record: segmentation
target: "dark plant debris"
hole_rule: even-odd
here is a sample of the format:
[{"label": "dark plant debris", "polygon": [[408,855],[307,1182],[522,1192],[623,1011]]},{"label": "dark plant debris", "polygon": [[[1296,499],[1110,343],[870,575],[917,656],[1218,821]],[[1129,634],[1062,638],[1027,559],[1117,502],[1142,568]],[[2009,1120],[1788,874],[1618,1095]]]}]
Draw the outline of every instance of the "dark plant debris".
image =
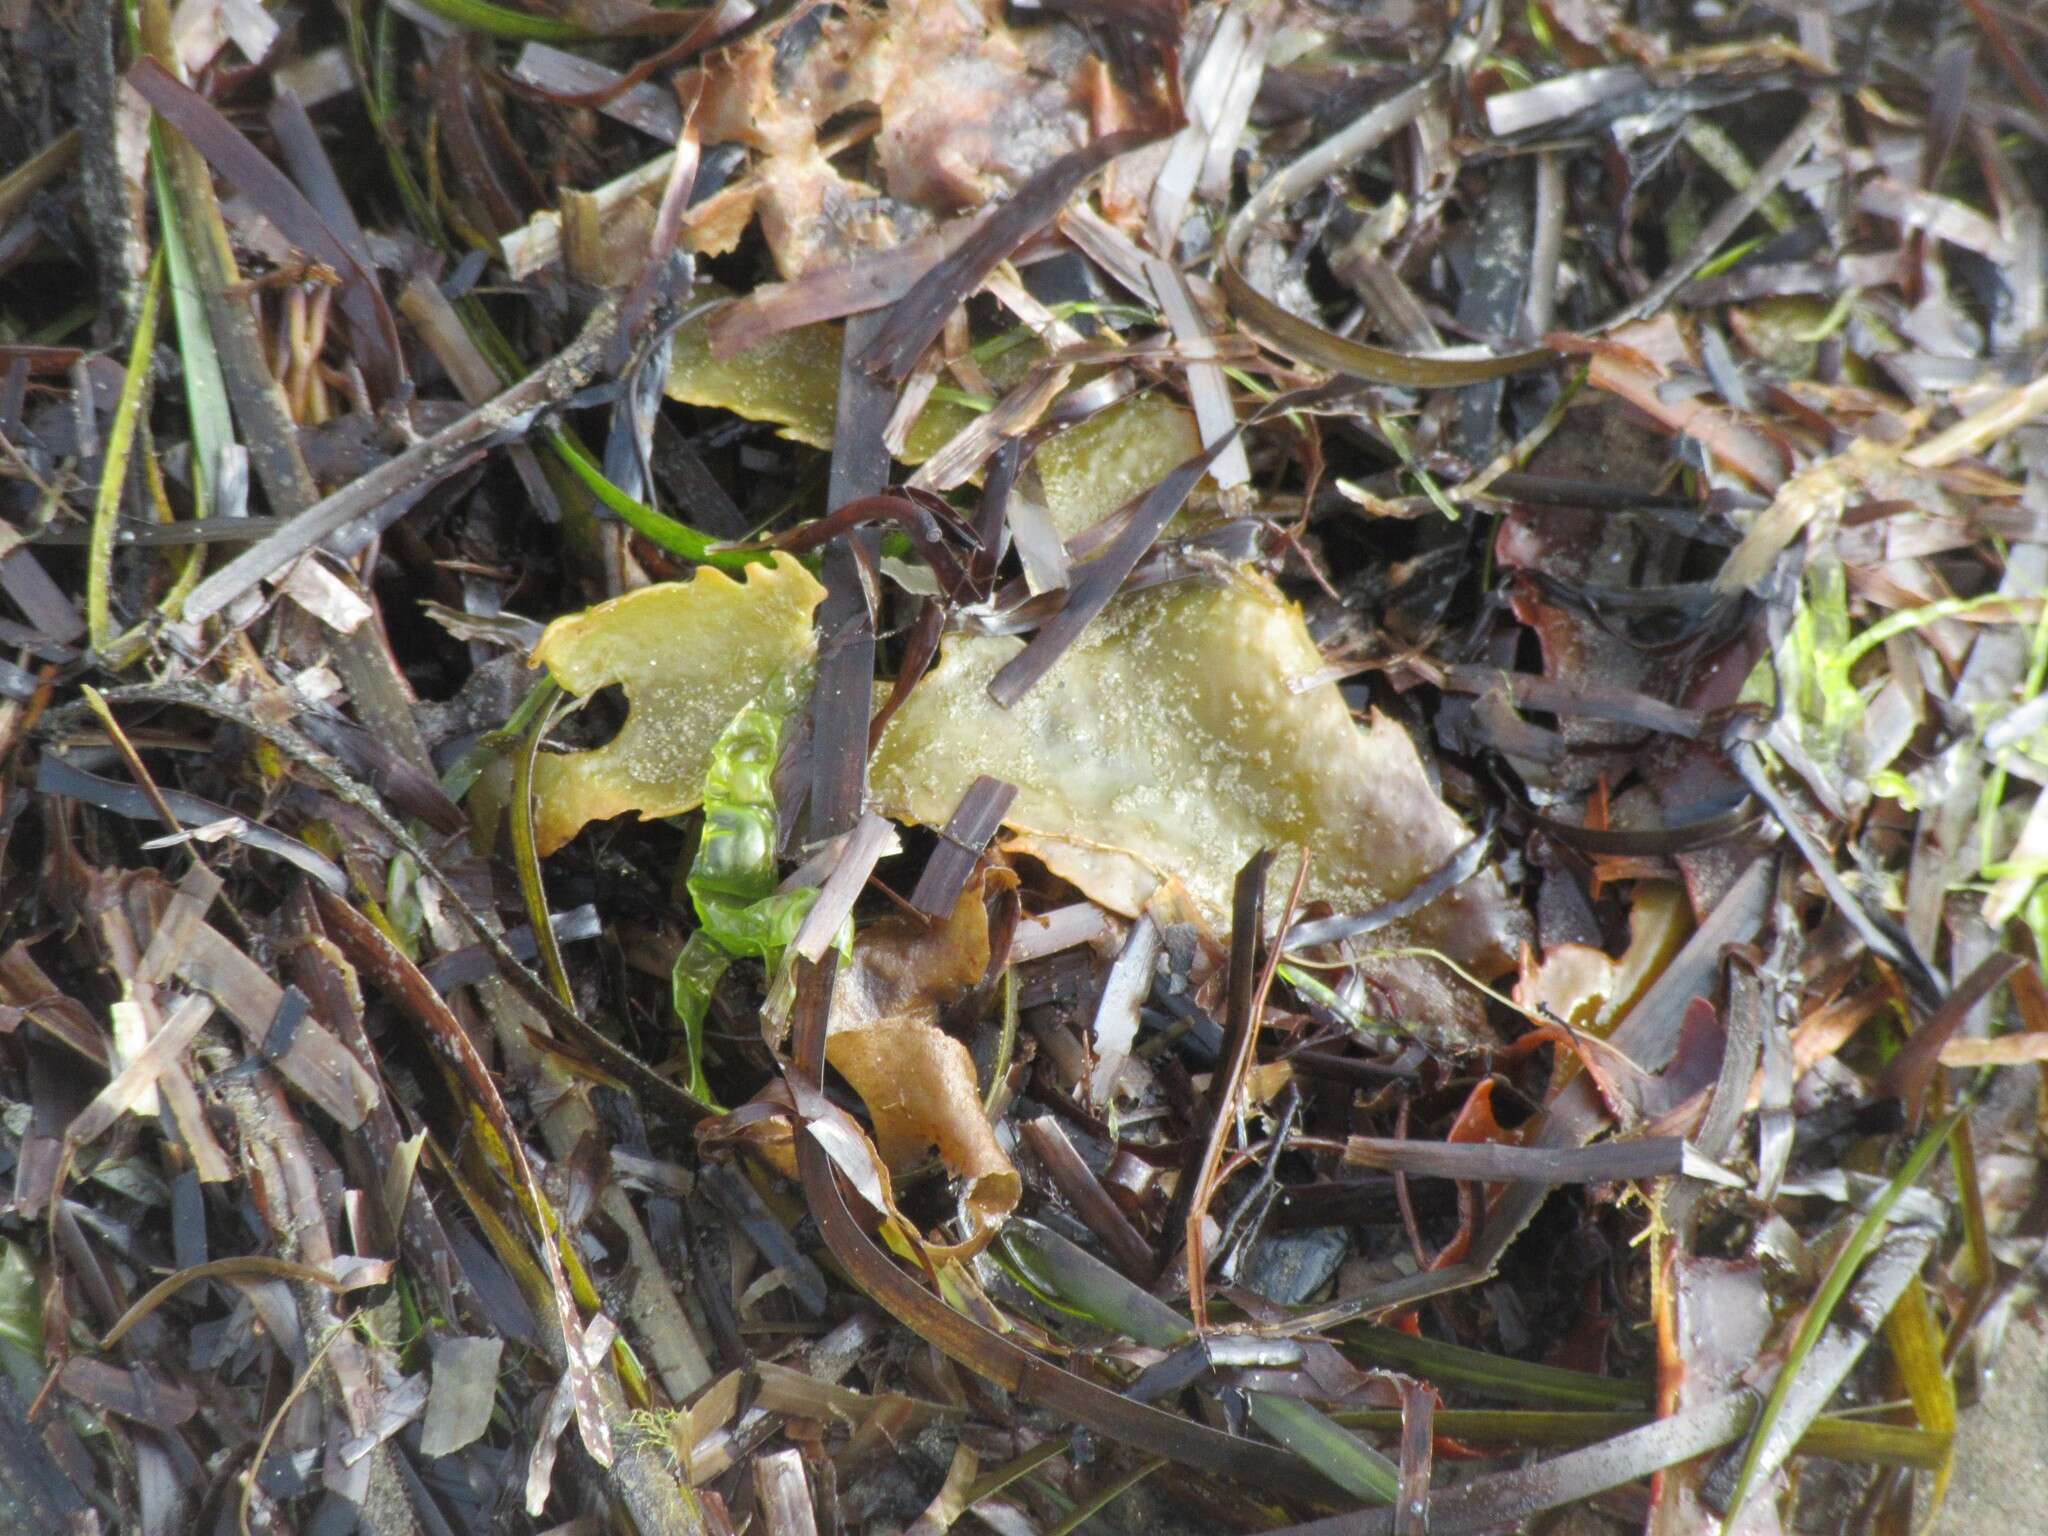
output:
[{"label": "dark plant debris", "polygon": [[694,8],[629,0],[0,0],[0,1511],[19,1529],[135,1533],[1038,1533],[1911,1532],[1947,1499],[1960,1413],[2044,1269],[2048,1020],[2048,24],[2026,3],[1613,0],[727,0]]}]

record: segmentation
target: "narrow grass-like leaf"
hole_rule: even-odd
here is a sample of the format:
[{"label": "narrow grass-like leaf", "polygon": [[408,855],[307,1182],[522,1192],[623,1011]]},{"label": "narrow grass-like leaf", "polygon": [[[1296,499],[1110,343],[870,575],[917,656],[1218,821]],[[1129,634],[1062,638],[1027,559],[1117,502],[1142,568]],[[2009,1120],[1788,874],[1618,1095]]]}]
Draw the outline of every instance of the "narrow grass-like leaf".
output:
[{"label": "narrow grass-like leaf", "polygon": [[478,779],[496,758],[524,741],[533,722],[560,692],[552,680],[545,678],[530,689],[504,725],[486,734],[467,750],[441,778],[441,787],[451,800],[461,802],[475,785]]},{"label": "narrow grass-like leaf", "polygon": [[2024,601],[2007,592],[1993,592],[1972,597],[1939,599],[1916,607],[1896,610],[1858,633],[1827,661],[1845,677],[1863,656],[1895,636],[1907,633],[1939,620],[1968,615],[1988,608],[2003,606],[2018,609]]},{"label": "narrow grass-like leaf", "polygon": [[1326,1009],[1345,1024],[1355,1034],[1365,1037],[1392,1037],[1398,1034],[1398,1028],[1391,1023],[1378,1021],[1362,1013],[1347,1002],[1333,989],[1310,972],[1294,965],[1283,963],[1278,967],[1277,975],[1303,997]]},{"label": "narrow grass-like leaf", "polygon": [[1910,1124],[1916,1122],[1924,1107],[1943,1048],[1973,1011],[1988,1000],[2024,963],[2016,953],[1994,952],[1976,965],[1917,1026],[1898,1052],[1887,1064],[1878,1082],[1883,1090],[1903,1100]]},{"label": "narrow grass-like leaf", "polygon": [[1115,1480],[1079,1504],[1056,1525],[1046,1532],[1046,1536],[1070,1536],[1090,1519],[1138,1484],[1168,1463],[1162,1458],[1156,1458],[1143,1463],[1121,1478]]},{"label": "narrow grass-like leaf", "polygon": [[[1533,1448],[1560,1448],[1591,1444],[1653,1423],[1648,1411],[1589,1410],[1439,1409],[1434,1418],[1435,1432],[1448,1438],[1480,1446],[1496,1445],[1517,1451]],[[1815,1420],[1795,1447],[1797,1454],[1872,1465],[1936,1470],[1950,1457],[1951,1437],[1944,1433],[1832,1414]],[[1339,1411],[1331,1416],[1342,1426],[1395,1434],[1401,1427],[1401,1410],[1392,1408]]]},{"label": "narrow grass-like leaf", "polygon": [[644,504],[619,489],[566,431],[556,428],[549,431],[549,441],[556,454],[601,503],[636,532],[669,553],[693,563],[708,564],[733,572],[769,559],[765,553],[740,553],[718,549],[718,541]]},{"label": "narrow grass-like leaf", "polygon": [[0,1240],[0,1366],[18,1386],[27,1381],[30,1394],[44,1371],[43,1283],[26,1247],[12,1240]]},{"label": "narrow grass-like leaf", "polygon": [[1295,315],[1253,288],[1228,256],[1218,267],[1218,280],[1239,323],[1284,356],[1369,383],[1420,389],[1461,387],[1545,366],[1555,361],[1558,354],[1543,348],[1476,358],[1436,358],[1413,356],[1341,338]]},{"label": "narrow grass-like leaf", "polygon": [[1265,1392],[1246,1393],[1249,1416],[1261,1429],[1354,1495],[1371,1503],[1392,1504],[1400,1493],[1399,1467],[1313,1405],[1296,1398]]},{"label": "narrow grass-like leaf", "polygon": [[561,695],[559,686],[550,681],[540,685],[540,700],[514,759],[514,781],[510,812],[510,824],[517,879],[547,981],[564,1005],[573,1009],[576,1005],[549,915],[534,830],[533,768],[540,744],[553,720],[553,702]]},{"label": "narrow grass-like leaf", "polygon": [[417,0],[422,8],[431,14],[460,28],[498,38],[546,42],[588,42],[598,35],[574,23],[517,10],[485,0]]},{"label": "narrow grass-like leaf", "polygon": [[183,83],[155,57],[144,57],[131,66],[126,81],[158,114],[298,248],[332,268],[340,277],[335,304],[348,317],[353,351],[373,398],[380,401],[405,386],[403,351],[395,321],[374,273],[291,179],[208,100]]},{"label": "narrow grass-like leaf", "polygon": [[1946,1468],[1951,1456],[1953,1436],[1930,1430],[1877,1422],[1840,1415],[1830,1415],[1813,1420],[1795,1446],[1795,1453],[1849,1462],[1927,1470]]},{"label": "narrow grass-like leaf", "polygon": [[[1471,1536],[1506,1528],[1520,1528],[1533,1516],[1636,1481],[1736,1439],[1754,1415],[1755,1395],[1745,1392],[1725,1397],[1583,1448],[1435,1491],[1429,1507],[1430,1530],[1437,1536]],[[1366,1509],[1284,1528],[1272,1536],[1393,1536],[1395,1509]]]},{"label": "narrow grass-like leaf", "polygon": [[991,271],[1055,216],[1077,189],[1120,154],[1143,147],[1152,136],[1138,129],[1108,134],[1057,159],[1033,175],[1017,193],[997,207],[956,250],[936,264],[890,311],[874,338],[858,358],[859,366],[895,382],[904,379],[958,304],[975,291]]},{"label": "narrow grass-like leaf", "polygon": [[[1171,1349],[1193,1336],[1192,1325],[1174,1309],[1080,1249],[1033,1223],[1013,1221],[1001,1238],[1008,1252],[1045,1288],[1101,1326],[1152,1348]],[[1399,1495],[1399,1470],[1394,1464],[1309,1403],[1271,1393],[1247,1392],[1246,1399],[1252,1419],[1262,1430],[1348,1492],[1373,1502],[1390,1503]]]},{"label": "narrow grass-like leaf", "polygon": [[580,1345],[585,1331],[570,1273],[583,1273],[579,1250],[563,1240],[559,1221],[543,1191],[493,1075],[459,1021],[411,962],[363,915],[347,903],[322,891],[315,893],[322,919],[346,956],[362,975],[388,990],[412,1012],[468,1101],[471,1129],[483,1154],[496,1165],[518,1196],[558,1315],[567,1389],[585,1446],[600,1466],[612,1465],[613,1447],[599,1379]]},{"label": "narrow grass-like leaf", "polygon": [[[1689,121],[1683,131],[1687,146],[1734,190],[1741,191],[1754,175],[1754,170],[1745,154],[1724,129],[1702,116]],[[1789,202],[1781,189],[1773,189],[1763,200],[1757,211],[1780,233],[1789,230],[1796,221]]]},{"label": "narrow grass-like leaf", "polygon": [[1814,1296],[1751,1434],[1730,1496],[1722,1536],[1733,1533],[1756,1476],[1761,1456],[1793,1384],[1862,1265],[1884,1235],[1893,1209],[1906,1192],[1921,1180],[1972,1100],[1967,1095],[1962,1104],[1921,1139],[1897,1174],[1870,1207],[1848,1242],[1843,1246]]},{"label": "narrow grass-like leaf", "polygon": [[[162,790],[153,795],[136,786],[85,773],[65,756],[48,752],[37,760],[35,786],[39,794],[59,795],[81,800],[113,815],[136,821],[160,821],[167,809],[183,827],[206,827],[235,816],[227,805],[174,789]],[[336,864],[300,840],[258,822],[246,821],[229,835],[233,842],[256,848],[291,863],[336,892],[346,891],[346,877]]]},{"label": "narrow grass-like leaf", "polygon": [[113,640],[110,590],[117,521],[152,358],[164,269],[164,254],[160,248],[150,269],[113,421],[105,439],[102,471],[95,503],[88,560],[86,606],[89,641],[94,650],[105,652]]},{"label": "narrow grass-like leaf", "polygon": [[[206,312],[198,275],[187,241],[191,237],[180,216],[161,149],[152,152],[151,165],[187,407],[195,518],[210,516],[222,450],[235,441],[229,396]],[[152,125],[153,144],[161,138],[161,128]]]},{"label": "narrow grass-like leaf", "polygon": [[1035,1282],[1099,1326],[1153,1349],[1173,1349],[1191,1336],[1191,1323],[1174,1309],[1072,1244],[1031,1221],[1013,1221],[1001,1237],[1004,1248]]},{"label": "narrow grass-like leaf", "polygon": [[395,126],[398,116],[394,101],[396,13],[390,6],[378,6],[375,39],[365,19],[366,0],[344,0],[350,55],[364,112],[385,153],[386,162],[408,218],[416,231],[433,247],[445,245],[445,233],[429,196],[420,185],[406,157],[401,136]]},{"label": "narrow grass-like leaf", "polygon": [[[1385,1326],[1362,1324],[1347,1330],[1346,1340],[1357,1353],[1376,1364],[1414,1374],[1440,1387],[1460,1387],[1487,1398],[1574,1405],[1589,1408],[1616,1408],[1649,1404],[1652,1395],[1647,1385],[1498,1356],[1462,1346],[1416,1337]],[[1449,1409],[1439,1412],[1440,1424]]]},{"label": "narrow grass-like leaf", "polygon": [[[1982,1293],[1986,1299],[1996,1274],[1996,1259],[1992,1256],[1981,1174],[1970,1124],[1965,1120],[1957,1124],[1951,1139],[1951,1154],[1966,1247],[1958,1262],[1968,1267],[1959,1271],[1975,1293]],[[1965,1316],[1956,1321],[1966,1324],[1968,1320]],[[1966,1304],[1963,1310],[1967,1314],[1972,1309]]]},{"label": "narrow grass-like leaf", "polygon": [[1348,1139],[1345,1162],[1417,1176],[1500,1182],[1593,1183],[1662,1177],[1680,1173],[1724,1183],[1740,1182],[1705,1159],[1680,1137],[1643,1137],[1614,1139],[1583,1148],[1534,1148],[1502,1143],[1449,1143],[1390,1138],[1355,1136]]},{"label": "narrow grass-like leaf", "polygon": [[1427,497],[1440,513],[1453,523],[1460,521],[1461,515],[1456,505],[1448,499],[1434,477],[1416,455],[1405,431],[1392,415],[1375,412],[1372,420],[1393,447],[1405,469],[1418,481]]},{"label": "narrow grass-like leaf", "polygon": [[1739,242],[1720,255],[1701,265],[1697,275],[1698,280],[1705,281],[1723,274],[1738,264],[1764,243],[1763,237],[1757,236]]},{"label": "narrow grass-like leaf", "polygon": [[1546,349],[1460,360],[1409,356],[1335,335],[1283,308],[1251,285],[1237,265],[1253,230],[1341,169],[1350,166],[1407,126],[1435,100],[1442,80],[1470,64],[1478,50],[1470,36],[1455,35],[1437,69],[1382,100],[1270,176],[1232,218],[1224,237],[1216,278],[1239,325],[1286,356],[1367,382],[1419,389],[1461,387],[1549,363],[1556,355]]},{"label": "narrow grass-like leaf", "polygon": [[1052,1437],[1003,1466],[982,1475],[968,1490],[962,1502],[969,1511],[979,1501],[997,1494],[1013,1482],[1069,1450],[1069,1444],[1061,1438]]}]

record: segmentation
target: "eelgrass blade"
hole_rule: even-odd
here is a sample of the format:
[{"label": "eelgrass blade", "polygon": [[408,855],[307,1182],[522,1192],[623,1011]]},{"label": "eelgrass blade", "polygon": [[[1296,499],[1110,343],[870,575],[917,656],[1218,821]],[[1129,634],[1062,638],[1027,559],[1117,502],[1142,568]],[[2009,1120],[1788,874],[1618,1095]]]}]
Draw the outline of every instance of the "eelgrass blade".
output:
[{"label": "eelgrass blade", "polygon": [[[1501,1448],[1503,1454],[1537,1448],[1583,1447],[1656,1422],[1647,1410],[1438,1409],[1433,1427],[1438,1434],[1470,1445]],[[1842,1415],[1816,1418],[1795,1446],[1795,1454],[1879,1466],[1937,1471],[1948,1459],[1953,1438],[1946,1433]],[[1343,1410],[1331,1416],[1345,1427],[1392,1434],[1401,1428],[1401,1410],[1393,1408]]]},{"label": "eelgrass blade", "polygon": [[602,469],[565,430],[553,429],[547,438],[555,453],[602,505],[643,537],[670,554],[693,563],[708,564],[733,572],[770,558],[763,553],[740,553],[720,549],[716,540],[627,495],[604,475]]},{"label": "eelgrass blade", "polygon": [[[224,377],[207,316],[197,270],[187,242],[191,237],[182,220],[160,148],[150,158],[187,409],[191,449],[191,481],[194,497],[193,516],[211,516],[222,451],[235,442],[232,414]],[[161,129],[152,125],[152,144],[161,139]]]},{"label": "eelgrass blade", "polygon": [[561,691],[552,681],[542,684],[543,698],[514,757],[514,783],[509,814],[516,872],[529,923],[534,934],[545,977],[566,1008],[576,1005],[548,910],[534,827],[533,772],[535,757],[555,715],[552,706]]},{"label": "eelgrass blade", "polygon": [[1375,1364],[1416,1375],[1440,1387],[1458,1387],[1491,1399],[1597,1408],[1647,1406],[1652,1393],[1642,1384],[1503,1357],[1466,1347],[1418,1337],[1379,1325],[1363,1324],[1347,1330],[1345,1339],[1355,1352]]},{"label": "eelgrass blade", "polygon": [[89,641],[94,650],[104,653],[114,639],[110,597],[112,564],[120,508],[150,370],[165,263],[161,247],[150,267],[114,417],[105,440],[102,470],[95,503],[88,560],[86,606]]},{"label": "eelgrass blade", "polygon": [[588,42],[601,35],[574,23],[494,4],[489,0],[417,0],[426,12],[461,29],[503,39],[556,43],[567,42]]},{"label": "eelgrass blade", "polygon": [[[1060,1299],[1101,1326],[1153,1348],[1170,1349],[1194,1336],[1191,1324],[1175,1310],[1074,1245],[1032,1222],[1012,1221],[1002,1237],[1008,1252]],[[1372,1502],[1391,1503],[1399,1493],[1398,1467],[1320,1410],[1302,1400],[1256,1391],[1245,1394],[1251,1418],[1268,1435],[1348,1492]]]},{"label": "eelgrass blade", "polygon": [[1163,1457],[1145,1461],[1123,1477],[1113,1481],[1075,1507],[1073,1511],[1047,1532],[1045,1536],[1068,1536],[1128,1491],[1167,1464]]},{"label": "eelgrass blade", "polygon": [[1400,1471],[1395,1464],[1310,1403],[1272,1392],[1246,1392],[1248,1415],[1265,1432],[1361,1500],[1390,1505],[1400,1496]]},{"label": "eelgrass blade", "polygon": [[1923,1177],[1972,1100],[1967,1096],[1961,1105],[1923,1137],[1899,1171],[1874,1202],[1829,1269],[1805,1315],[1752,1432],[1727,1505],[1722,1536],[1731,1534],[1760,1470],[1765,1447],[1784,1408],[1793,1385],[1855,1277],[1886,1231],[1892,1211],[1905,1193]]}]

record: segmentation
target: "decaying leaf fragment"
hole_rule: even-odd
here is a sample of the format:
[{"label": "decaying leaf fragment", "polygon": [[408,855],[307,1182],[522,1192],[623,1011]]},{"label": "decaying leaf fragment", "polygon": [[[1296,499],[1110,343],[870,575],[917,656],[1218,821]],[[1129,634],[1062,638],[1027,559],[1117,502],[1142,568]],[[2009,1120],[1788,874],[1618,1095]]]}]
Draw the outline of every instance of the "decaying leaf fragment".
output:
[{"label": "decaying leaf fragment", "polygon": [[[1087,137],[1088,106],[1075,85],[1081,50],[1071,28],[1009,27],[1001,0],[896,0],[885,6],[828,10],[821,25],[800,40],[772,27],[735,46],[707,76],[698,118],[706,142],[740,142],[755,151],[754,197],[766,243],[785,277],[816,270],[914,234],[939,215],[979,206],[1004,194]],[[881,186],[846,175],[833,160],[840,143],[821,130],[849,110],[871,108],[880,116],[875,155]]]},{"label": "decaying leaf fragment", "polygon": [[452,1336],[436,1340],[433,1346],[431,1383],[426,1403],[422,1455],[447,1456],[479,1439],[488,1427],[494,1405],[504,1341],[500,1338]]},{"label": "decaying leaf fragment", "polygon": [[901,1171],[935,1145],[948,1169],[962,1181],[968,1244],[978,1248],[1015,1206],[1021,1192],[1020,1179],[996,1140],[982,1104],[974,1065],[965,1045],[939,1028],[938,1013],[981,980],[990,958],[986,909],[978,888],[969,888],[945,923],[929,925],[903,915],[883,918],[861,932],[852,965],[843,967],[836,983],[826,1053],[828,1062],[858,1093],[869,1110],[878,1149],[891,1169]]},{"label": "decaying leaf fragment", "polygon": [[616,682],[625,688],[631,713],[616,738],[600,748],[569,754],[544,754],[535,761],[535,840],[543,855],[561,846],[588,822],[633,810],[645,817],[675,816],[700,804],[712,746],[731,719],[776,679],[806,662],[816,648],[811,617],[824,591],[797,560],[779,555],[772,564],[750,568],[740,581],[705,566],[689,581],[651,586],[553,622],[530,658],[568,692],[582,697]]},{"label": "decaying leaf fragment", "polygon": [[1554,946],[1538,961],[1528,957],[1514,995],[1516,1002],[1525,1008],[1604,1037],[1665,968],[1691,931],[1691,915],[1683,887],[1676,882],[1641,882],[1630,909],[1630,943],[1621,955],[1612,957],[1589,944],[1565,943]]},{"label": "decaying leaf fragment", "polygon": [[[1467,840],[1470,832],[1434,792],[1411,740],[1398,724],[1375,713],[1362,728],[1332,681],[1312,681],[1325,666],[1297,608],[1261,577],[1242,575],[1132,594],[1118,599],[1014,709],[1001,709],[987,696],[988,681],[1023,645],[1014,637],[955,636],[886,731],[872,766],[873,794],[892,815],[940,825],[978,774],[999,776],[1020,789],[1005,822],[1017,833],[1011,846],[1033,855],[1107,907],[1134,916],[1164,877],[1178,878],[1219,931],[1226,926],[1231,880],[1259,848],[1313,851],[1305,898],[1348,912],[1365,911],[1411,888]],[[1510,962],[1522,923],[1496,874],[1488,869],[1408,921],[1375,937],[1376,948],[1428,945],[1477,970],[1497,972]],[[1420,1016],[1453,1024],[1471,1011],[1435,974],[1418,965],[1375,965]]]}]

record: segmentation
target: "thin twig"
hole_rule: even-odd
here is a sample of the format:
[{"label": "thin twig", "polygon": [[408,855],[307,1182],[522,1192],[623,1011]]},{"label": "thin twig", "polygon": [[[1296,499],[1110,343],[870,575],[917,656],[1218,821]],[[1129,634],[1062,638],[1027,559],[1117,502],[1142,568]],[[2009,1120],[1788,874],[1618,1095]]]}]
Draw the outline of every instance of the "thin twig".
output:
[{"label": "thin twig", "polygon": [[430,437],[412,446],[316,503],[201,582],[187,598],[183,615],[189,623],[205,620],[361,516],[369,516],[394,499],[430,486],[500,442],[521,440],[543,414],[560,407],[599,374],[614,340],[620,316],[619,300],[609,297],[593,312],[574,341],[526,377]]}]

